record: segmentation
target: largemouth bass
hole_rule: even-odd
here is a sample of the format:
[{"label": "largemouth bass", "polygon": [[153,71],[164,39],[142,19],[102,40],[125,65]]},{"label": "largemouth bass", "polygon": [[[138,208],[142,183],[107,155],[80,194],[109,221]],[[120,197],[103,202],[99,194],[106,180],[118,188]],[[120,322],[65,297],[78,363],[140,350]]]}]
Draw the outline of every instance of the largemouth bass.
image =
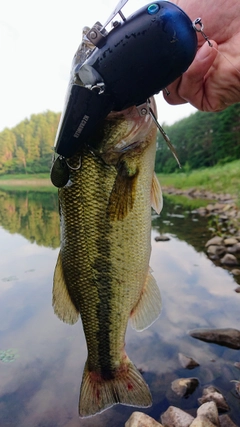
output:
[{"label": "largemouth bass", "polygon": [[[156,145],[156,128],[150,116],[140,117],[135,106],[120,113],[111,113],[105,121],[102,129],[97,133],[93,142],[94,150],[85,148],[68,161],[70,165],[70,179],[67,185],[59,190],[61,229],[61,247],[54,275],[53,300],[54,312],[65,322],[73,324],[81,317],[87,343],[88,355],[83,375],[80,396],[79,411],[81,416],[89,416],[101,411],[117,403],[142,407],[151,405],[151,394],[141,375],[127,356],[124,347],[127,324],[130,317],[135,330],[144,330],[159,316],[161,304],[159,289],[149,269],[151,221],[151,205],[159,213],[161,209],[161,192],[159,183],[154,173],[154,165]],[[152,108],[155,109],[155,101],[151,100]],[[81,158],[81,168],[77,167]]]},{"label": "largemouth bass", "polygon": [[[161,301],[159,290],[149,268],[151,221],[151,206],[159,213],[161,209],[162,201],[160,185],[154,173],[154,166],[156,146],[156,127],[150,115],[140,117],[136,106],[121,112],[109,114],[90,142],[91,147],[83,146],[76,155],[64,162],[69,168],[69,180],[65,186],[59,189],[60,220],[61,226],[61,247],[54,274],[53,299],[54,311],[61,320],[73,324],[81,317],[87,344],[88,356],[84,370],[80,394],[79,410],[80,416],[91,416],[117,403],[142,407],[151,405],[151,396],[148,386],[125,352],[125,334],[129,317],[135,330],[144,330],[160,315]],[[70,87],[74,78],[74,71],[77,63],[83,62],[93,47],[85,37],[87,26],[83,32],[83,40],[73,60]],[[58,176],[61,167],[61,161],[53,171],[55,182],[63,182],[68,175],[64,169],[64,179]],[[155,102],[152,98],[150,108],[156,112]]]}]

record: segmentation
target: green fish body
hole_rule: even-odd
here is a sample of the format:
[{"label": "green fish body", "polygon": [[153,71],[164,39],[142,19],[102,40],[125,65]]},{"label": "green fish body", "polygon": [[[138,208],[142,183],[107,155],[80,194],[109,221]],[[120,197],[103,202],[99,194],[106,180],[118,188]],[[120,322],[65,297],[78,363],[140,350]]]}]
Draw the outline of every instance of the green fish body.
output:
[{"label": "green fish body", "polygon": [[[88,354],[81,385],[79,411],[81,416],[91,416],[117,403],[142,407],[151,405],[151,397],[149,389],[139,372],[127,356],[125,350],[125,335],[129,317],[135,330],[144,330],[159,316],[161,304],[159,289],[149,269],[151,222],[151,205],[159,212],[161,208],[161,193],[159,184],[154,172],[156,144],[156,129],[149,115],[143,118],[139,116],[135,106],[120,113],[111,113],[105,121],[102,129],[97,132],[92,141],[93,150],[86,147],[68,161],[71,168],[69,183],[64,187],[59,189],[59,195],[61,230],[61,247],[54,275],[53,302],[55,313],[64,321],[73,324],[81,317],[87,344]],[[82,167],[78,167],[80,159]]]}]

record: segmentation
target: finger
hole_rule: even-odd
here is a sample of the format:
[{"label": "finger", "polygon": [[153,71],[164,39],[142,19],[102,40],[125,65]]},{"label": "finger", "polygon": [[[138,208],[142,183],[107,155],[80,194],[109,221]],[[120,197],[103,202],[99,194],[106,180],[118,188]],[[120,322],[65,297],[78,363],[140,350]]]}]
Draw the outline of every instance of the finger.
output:
[{"label": "finger", "polygon": [[189,102],[197,108],[201,110],[202,108],[202,103],[204,95],[204,79],[206,74],[212,65],[217,55],[217,45],[213,40],[211,42],[214,48],[211,48],[207,42],[199,49],[193,62],[188,69],[178,80],[168,87],[170,95],[165,98],[168,103],[174,105]]}]

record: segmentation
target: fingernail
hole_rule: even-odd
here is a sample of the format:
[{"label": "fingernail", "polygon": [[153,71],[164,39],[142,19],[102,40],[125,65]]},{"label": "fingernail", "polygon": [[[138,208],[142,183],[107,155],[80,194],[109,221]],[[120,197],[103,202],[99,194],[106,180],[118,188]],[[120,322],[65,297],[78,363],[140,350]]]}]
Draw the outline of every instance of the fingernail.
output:
[{"label": "fingernail", "polygon": [[197,60],[202,61],[204,60],[212,54],[212,49],[209,45],[207,41],[206,41],[202,47],[198,50],[196,57]]}]

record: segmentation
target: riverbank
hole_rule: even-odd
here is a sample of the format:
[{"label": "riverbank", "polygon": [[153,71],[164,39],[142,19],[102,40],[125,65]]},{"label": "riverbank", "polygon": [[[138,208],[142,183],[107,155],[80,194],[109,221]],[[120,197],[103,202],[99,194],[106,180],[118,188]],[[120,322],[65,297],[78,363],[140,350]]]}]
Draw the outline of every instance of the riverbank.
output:
[{"label": "riverbank", "polygon": [[24,174],[4,175],[0,177],[0,189],[7,190],[24,191],[33,190],[42,191],[40,192],[46,191],[50,192],[51,191],[55,191],[56,189],[51,182],[49,174]]},{"label": "riverbank", "polygon": [[227,195],[234,199],[235,203],[240,207],[240,159],[226,164],[193,171],[185,172],[179,171],[178,173],[168,174],[157,174],[159,180],[163,188],[171,188],[189,193],[195,193],[194,197],[202,197],[202,195],[207,194],[206,197],[211,199],[214,194],[214,199],[218,199],[222,194]]},{"label": "riverbank", "polygon": [[[193,199],[202,200],[202,206],[192,209],[191,210],[191,214],[196,214],[208,218],[208,228],[212,233],[212,238],[205,242],[205,249],[208,256],[214,263],[228,269],[234,275],[240,277],[240,210],[235,201],[234,195],[226,194],[218,194],[207,191],[195,189],[181,190],[170,187],[163,187],[163,194],[168,195],[171,197],[183,197]],[[204,203],[208,200],[210,203]],[[240,292],[238,288],[236,292]]]}]

